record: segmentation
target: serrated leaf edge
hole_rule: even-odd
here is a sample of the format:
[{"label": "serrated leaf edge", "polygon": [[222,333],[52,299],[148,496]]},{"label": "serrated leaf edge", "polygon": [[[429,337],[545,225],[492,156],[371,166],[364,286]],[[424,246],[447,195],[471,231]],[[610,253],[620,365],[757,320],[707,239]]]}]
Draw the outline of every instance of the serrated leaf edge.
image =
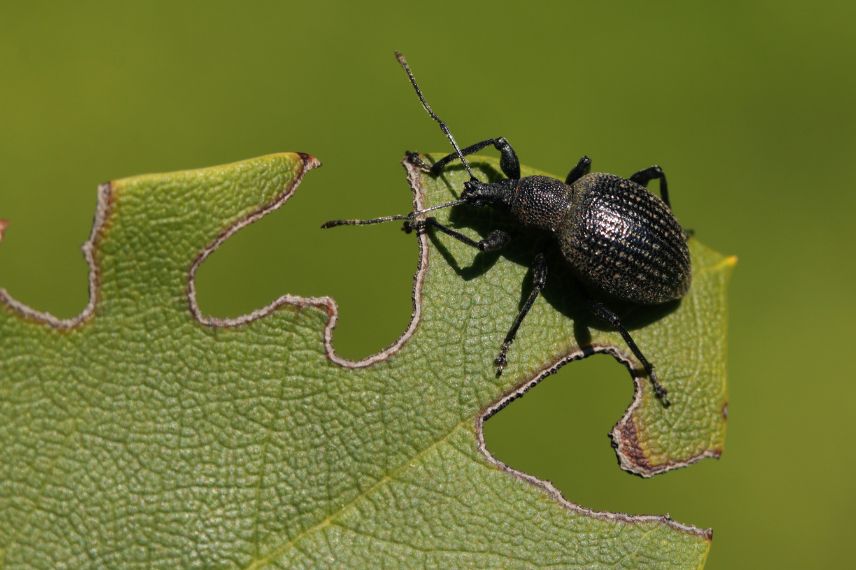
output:
[{"label": "serrated leaf edge", "polygon": [[[337,355],[332,344],[333,333],[338,319],[338,305],[330,296],[305,297],[288,294],[281,296],[266,306],[236,318],[220,319],[204,315],[197,304],[195,279],[198,267],[226,240],[237,231],[278,209],[291,198],[307,172],[322,165],[318,159],[306,153],[297,153],[302,162],[302,169],[274,200],[229,225],[194,259],[188,272],[187,296],[190,314],[202,325],[221,328],[242,326],[267,316],[283,306],[314,307],[326,313],[327,319],[323,334],[326,355],[333,362],[345,368],[363,368],[385,360],[396,353],[415,333],[421,317],[422,289],[428,266],[428,240],[424,231],[417,234],[419,254],[413,285],[411,319],[405,332],[387,348],[360,360],[348,360]],[[549,482],[512,468],[495,458],[486,448],[482,426],[486,420],[566,364],[597,353],[608,353],[631,370],[632,361],[614,346],[591,346],[564,356],[552,363],[486,408],[477,417],[474,425],[478,447],[489,463],[518,479],[538,487],[571,512],[606,520],[633,524],[654,522],[711,541],[712,529],[702,529],[675,521],[667,515],[633,515],[588,509],[566,499],[558,489]],[[81,246],[89,269],[89,302],[78,316],[62,320],[50,313],[36,310],[16,300],[4,289],[0,289],[0,304],[4,304],[25,318],[62,330],[78,327],[87,322],[94,313],[99,293],[100,274],[94,251],[108,219],[114,199],[113,183],[99,184],[96,211],[89,239]],[[420,183],[421,169],[406,157],[402,162],[412,191],[414,208],[423,209],[424,191]],[[634,377],[635,396],[623,419],[628,417],[641,401],[642,388],[639,378]],[[380,486],[382,479],[354,499],[352,503]],[[662,469],[667,470],[700,460],[701,456],[687,462]],[[323,521],[300,533],[304,535],[323,525]],[[0,223],[0,239],[8,223]],[[325,521],[334,519],[338,513],[330,513]],[[270,554],[255,563],[272,559]],[[434,447],[439,442],[433,442],[425,451]],[[451,433],[466,421],[455,426]]]}]

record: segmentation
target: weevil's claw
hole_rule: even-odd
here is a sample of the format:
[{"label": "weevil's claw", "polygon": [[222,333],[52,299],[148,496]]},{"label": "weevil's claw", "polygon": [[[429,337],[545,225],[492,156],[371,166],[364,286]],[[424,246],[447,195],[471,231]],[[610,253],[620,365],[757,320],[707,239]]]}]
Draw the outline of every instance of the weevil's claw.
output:
[{"label": "weevil's claw", "polygon": [[418,153],[411,151],[405,151],[406,157],[409,163],[417,167],[424,172],[429,173],[433,172],[431,166],[424,162]]},{"label": "weevil's claw", "polygon": [[690,228],[682,228],[685,240],[689,240],[690,238],[694,237],[695,234],[695,230]]},{"label": "weevil's claw", "polygon": [[655,395],[661,403],[664,408],[668,408],[671,404],[667,396],[667,391],[661,387],[658,389],[655,388]]},{"label": "weevil's claw", "polygon": [[507,364],[507,360],[506,355],[504,349],[495,359],[494,363],[496,367],[496,376],[497,378],[501,376]]},{"label": "weevil's claw", "polygon": [[659,382],[652,369],[649,373],[649,377],[653,387],[655,396],[660,402],[664,408],[668,408],[671,404],[667,397],[667,391]]},{"label": "weevil's claw", "polygon": [[412,213],[410,214],[407,220],[404,221],[402,228],[403,231],[408,234],[414,231],[418,232],[422,230],[427,226],[428,222],[425,220],[416,220]]}]

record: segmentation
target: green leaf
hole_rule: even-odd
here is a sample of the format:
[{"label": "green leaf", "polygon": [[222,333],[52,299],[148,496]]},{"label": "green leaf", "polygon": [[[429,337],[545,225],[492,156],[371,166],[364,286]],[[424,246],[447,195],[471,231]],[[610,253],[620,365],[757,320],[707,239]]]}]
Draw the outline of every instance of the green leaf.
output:
[{"label": "green leaf", "polygon": [[[564,500],[552,486],[504,466],[486,452],[481,434],[483,418],[563,363],[593,351],[607,351],[632,366],[638,366],[617,334],[573,324],[573,283],[553,276],[558,285],[537,302],[510,354],[506,374],[497,379],[491,363],[519,302],[532,243],[520,242],[502,256],[483,256],[444,236],[413,236],[419,251],[412,323],[399,341],[375,356],[356,363],[337,358],[330,345],[337,312],[332,299],[286,296],[247,317],[222,321],[201,315],[195,301],[194,275],[204,259],[235,231],[285,203],[316,159],[299,154],[279,154],[203,170],[136,177],[102,185],[92,236],[83,249],[91,266],[91,304],[75,319],[61,320],[25,307],[0,290],[0,556],[3,567],[208,567],[377,566],[381,564],[460,566],[701,567],[711,543],[709,533],[662,518],[596,513]],[[649,323],[632,332],[670,390],[671,408],[661,408],[644,377],[636,381],[636,399],[612,434],[623,466],[644,476],[720,453],[724,431],[724,288],[732,262],[692,240],[694,280],[690,295],[671,313],[633,317]],[[459,169],[436,181],[407,165],[420,207],[450,199],[464,181]],[[497,213],[454,210],[454,220],[479,225],[507,223]],[[493,173],[496,162],[484,160],[479,167]],[[579,350],[578,337],[592,348]]]}]

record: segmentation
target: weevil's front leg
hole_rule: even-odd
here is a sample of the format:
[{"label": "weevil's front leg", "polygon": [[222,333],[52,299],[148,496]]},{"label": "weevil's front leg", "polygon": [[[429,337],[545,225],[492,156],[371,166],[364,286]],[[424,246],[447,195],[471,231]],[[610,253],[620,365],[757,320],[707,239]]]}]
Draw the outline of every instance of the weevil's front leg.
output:
[{"label": "weevil's front leg", "polygon": [[619,332],[632,352],[642,364],[651,382],[655,395],[660,401],[664,407],[669,407],[670,403],[667,397],[667,391],[659,382],[654,371],[654,367],[643,354],[622,323],[619,317],[602,303],[592,301],[590,307],[593,314],[598,318],[608,323]]},{"label": "weevil's front leg", "polygon": [[[493,145],[500,153],[500,167],[504,174],[510,179],[520,179],[520,165],[519,160],[514,150],[504,137],[498,137],[478,142],[461,150],[462,155],[466,156],[482,149],[488,146]],[[452,153],[440,159],[431,166],[431,174],[436,176],[441,172],[445,165],[454,160],[459,158],[457,153]]]},{"label": "weevil's front leg", "polygon": [[425,228],[433,228],[483,252],[489,252],[498,251],[508,244],[511,238],[509,234],[502,230],[494,230],[484,239],[477,241],[451,228],[440,223],[434,217],[429,217],[422,220],[405,222],[404,229],[408,232]]},{"label": "weevil's front leg", "polygon": [[538,296],[546,285],[547,277],[547,266],[545,257],[543,253],[538,253],[535,258],[532,269],[533,273],[533,288],[520,310],[506,336],[502,345],[499,353],[495,360],[496,370],[497,377],[501,375],[507,363],[507,353],[516,336],[519,328],[522,322],[530,310]]}]

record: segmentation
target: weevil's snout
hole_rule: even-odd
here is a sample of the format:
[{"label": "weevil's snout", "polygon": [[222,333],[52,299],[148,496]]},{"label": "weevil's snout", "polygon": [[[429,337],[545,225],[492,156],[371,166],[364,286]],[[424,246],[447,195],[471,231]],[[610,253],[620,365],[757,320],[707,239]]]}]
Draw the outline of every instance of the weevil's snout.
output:
[{"label": "weevil's snout", "polygon": [[516,181],[506,180],[494,183],[486,183],[473,179],[464,183],[464,189],[460,198],[473,205],[478,206],[489,204],[495,205],[502,204],[508,205],[510,197],[513,193],[513,183]]},{"label": "weevil's snout", "polygon": [[472,179],[464,183],[464,189],[461,195],[461,199],[465,200],[467,203],[478,206],[493,202],[493,197],[488,185],[476,179]]},{"label": "weevil's snout", "polygon": [[461,195],[461,198],[468,201],[474,199],[479,196],[480,191],[484,185],[481,181],[475,179],[471,179],[464,183],[464,189]]},{"label": "weevil's snout", "polygon": [[467,195],[469,195],[479,191],[480,189],[486,185],[481,180],[477,180],[474,178],[471,180],[467,180],[464,184],[464,190],[462,194],[461,193],[461,198],[467,199]]}]

